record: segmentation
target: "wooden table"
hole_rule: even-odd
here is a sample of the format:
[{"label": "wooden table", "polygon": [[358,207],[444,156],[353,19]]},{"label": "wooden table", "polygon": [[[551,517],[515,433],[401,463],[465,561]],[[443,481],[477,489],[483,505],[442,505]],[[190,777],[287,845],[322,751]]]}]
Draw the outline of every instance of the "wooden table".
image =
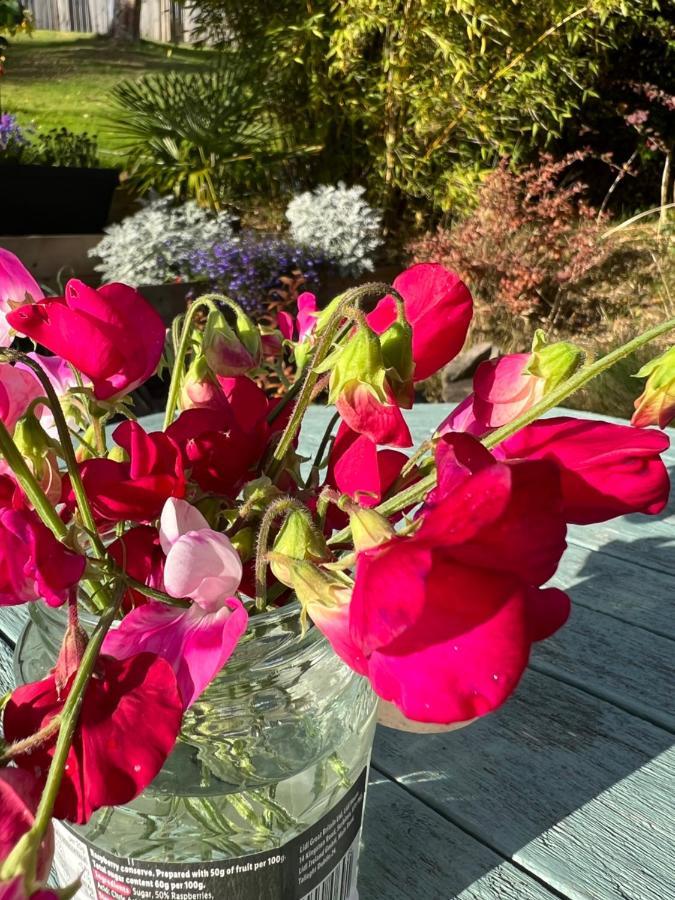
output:
[{"label": "wooden table", "polygon": [[[602,525],[570,528],[568,549],[554,583],[569,590],[574,601],[572,619],[558,635],[537,648],[519,690],[501,710],[462,731],[436,736],[413,736],[380,729],[376,738],[367,808],[360,880],[360,900],[554,900],[675,900],[675,678],[675,498],[660,517],[627,516]],[[11,650],[26,612],[20,608],[0,609],[0,681],[11,682]],[[408,415],[416,442],[426,438],[450,407],[426,406]],[[308,454],[316,448],[328,416],[325,409],[315,409],[307,424],[301,447]],[[668,455],[668,464],[675,469],[675,448]]]}]

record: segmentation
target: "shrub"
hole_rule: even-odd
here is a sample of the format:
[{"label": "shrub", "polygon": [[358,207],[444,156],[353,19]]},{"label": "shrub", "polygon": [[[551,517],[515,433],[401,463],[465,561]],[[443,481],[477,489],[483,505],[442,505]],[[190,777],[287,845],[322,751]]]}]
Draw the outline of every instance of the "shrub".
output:
[{"label": "shrub", "polygon": [[290,223],[290,233],[295,242],[310,248],[335,264],[343,276],[357,276],[374,268],[373,256],[382,243],[381,216],[364,199],[365,188],[361,186],[346,187],[342,182],[336,186],[322,185],[313,190],[295,196],[288,205],[286,217]]},{"label": "shrub", "polygon": [[96,268],[106,281],[121,281],[136,286],[140,284],[161,284],[191,276],[189,258],[196,253],[205,252],[216,242],[229,239],[232,234],[229,215],[225,213],[214,214],[202,209],[193,202],[177,205],[166,197],[149,203],[134,215],[105,229],[105,237],[89,253],[102,261]]},{"label": "shrub", "polygon": [[215,289],[228,295],[252,312],[267,310],[271,301],[277,302],[277,295],[286,295],[288,285],[292,286],[293,297],[305,280],[317,282],[317,268],[325,261],[317,253],[297,246],[282,237],[271,236],[263,237],[247,232],[233,238],[216,244],[212,247],[193,250],[188,257],[188,268],[195,277],[207,281]]},{"label": "shrub", "polygon": [[441,229],[409,245],[409,250],[416,261],[435,259],[458,271],[471,287],[480,310],[482,325],[502,342],[509,343],[515,327],[527,339],[536,327],[555,328],[559,323],[570,328],[583,326],[597,316],[598,310],[584,301],[584,290],[592,273],[608,261],[613,252],[613,246],[600,240],[606,226],[602,216],[584,200],[585,185],[564,179],[581,154],[574,154],[556,162],[550,155],[543,155],[538,163],[515,172],[505,160],[487,178],[479,191],[476,209],[462,222],[450,230]]},{"label": "shrub", "polygon": [[153,190],[183,199],[192,199],[216,209],[251,192],[262,193],[265,188],[272,189],[280,170],[287,161],[303,149],[294,148],[292,124],[273,114],[266,104],[261,77],[255,60],[246,60],[239,54],[222,53],[217,66],[205,72],[153,74],[122,82],[113,88],[114,114],[120,149],[127,153],[131,181],[141,194]]}]

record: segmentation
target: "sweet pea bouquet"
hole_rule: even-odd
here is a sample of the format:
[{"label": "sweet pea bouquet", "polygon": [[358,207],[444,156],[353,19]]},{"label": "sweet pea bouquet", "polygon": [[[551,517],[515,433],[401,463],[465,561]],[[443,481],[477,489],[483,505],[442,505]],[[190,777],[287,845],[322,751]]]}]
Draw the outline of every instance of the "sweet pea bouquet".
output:
[{"label": "sweet pea bouquet", "polygon": [[[675,347],[642,369],[647,384],[630,427],[565,416],[539,417],[621,357],[675,328],[675,320],[662,323],[601,360],[587,361],[577,346],[536,336],[531,352],[484,362],[477,370],[472,392],[415,452],[403,410],[412,408],[416,384],[446,365],[462,348],[472,316],[471,293],[455,274],[434,263],[413,266],[388,285],[368,284],[345,292],[320,311],[312,294],[300,295],[296,317],[281,311],[275,328],[258,326],[236,302],[223,296],[203,295],[168,331],[145,298],[123,283],[95,288],[70,280],[62,297],[46,297],[15,256],[0,250],[0,605],[45,604],[67,610],[62,647],[45,679],[18,687],[3,700],[0,754],[0,897],[45,900],[72,895],[73,889],[45,887],[53,848],[51,817],[84,824],[98,808],[129,803],[154,779],[179,739],[182,718],[229,660],[252,618],[291,602],[307,628],[319,628],[343,662],[373,685],[385,722],[407,728],[449,728],[487,714],[510,697],[526,667],[532,643],[547,638],[565,623],[571,602],[563,591],[547,586],[565,549],[567,523],[590,524],[628,513],[658,513],[668,501],[669,479],[660,455],[669,445],[662,428],[675,416]],[[149,431],[134,418],[131,394],[164,364],[171,373],[163,430]],[[297,443],[306,409],[325,395],[336,411],[313,459],[301,458]],[[298,374],[282,398],[269,399],[260,384],[265,371],[291,358]],[[12,348],[16,334],[35,342],[36,353]],[[82,609],[98,617],[91,635],[80,624]]]}]

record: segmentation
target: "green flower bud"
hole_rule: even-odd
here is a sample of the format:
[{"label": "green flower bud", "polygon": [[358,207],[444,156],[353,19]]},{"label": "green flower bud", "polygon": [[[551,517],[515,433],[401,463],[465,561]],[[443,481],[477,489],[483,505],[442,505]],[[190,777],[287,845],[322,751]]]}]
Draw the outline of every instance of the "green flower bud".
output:
[{"label": "green flower bud", "polygon": [[348,385],[358,383],[366,385],[381,403],[388,403],[388,398],[385,390],[386,374],[379,336],[367,326],[358,326],[356,332],[334,350],[317,370],[319,372],[330,372],[329,393],[329,403],[335,403]]},{"label": "green flower bud", "polygon": [[407,322],[395,321],[380,336],[381,349],[389,383],[398,405],[407,409],[412,408],[414,399],[414,365],[412,347],[412,328]]},{"label": "green flower bud", "polygon": [[544,393],[548,393],[576,372],[584,362],[585,356],[583,351],[570,342],[563,341],[550,344],[544,332],[539,329],[535,332],[532,347],[532,357],[524,372],[544,379]]}]

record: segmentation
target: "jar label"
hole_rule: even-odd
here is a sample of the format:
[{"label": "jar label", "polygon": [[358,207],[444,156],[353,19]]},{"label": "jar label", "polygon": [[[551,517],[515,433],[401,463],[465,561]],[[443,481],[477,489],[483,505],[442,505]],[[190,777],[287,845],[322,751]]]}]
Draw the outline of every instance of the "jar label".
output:
[{"label": "jar label", "polygon": [[81,886],[75,900],[359,900],[356,888],[358,855],[367,779],[367,767],[343,798],[322,819],[278,849],[216,862],[172,863],[157,863],[114,856],[82,838],[62,822],[55,822],[56,850],[54,860],[54,872],[59,886],[66,886],[80,878]]}]

